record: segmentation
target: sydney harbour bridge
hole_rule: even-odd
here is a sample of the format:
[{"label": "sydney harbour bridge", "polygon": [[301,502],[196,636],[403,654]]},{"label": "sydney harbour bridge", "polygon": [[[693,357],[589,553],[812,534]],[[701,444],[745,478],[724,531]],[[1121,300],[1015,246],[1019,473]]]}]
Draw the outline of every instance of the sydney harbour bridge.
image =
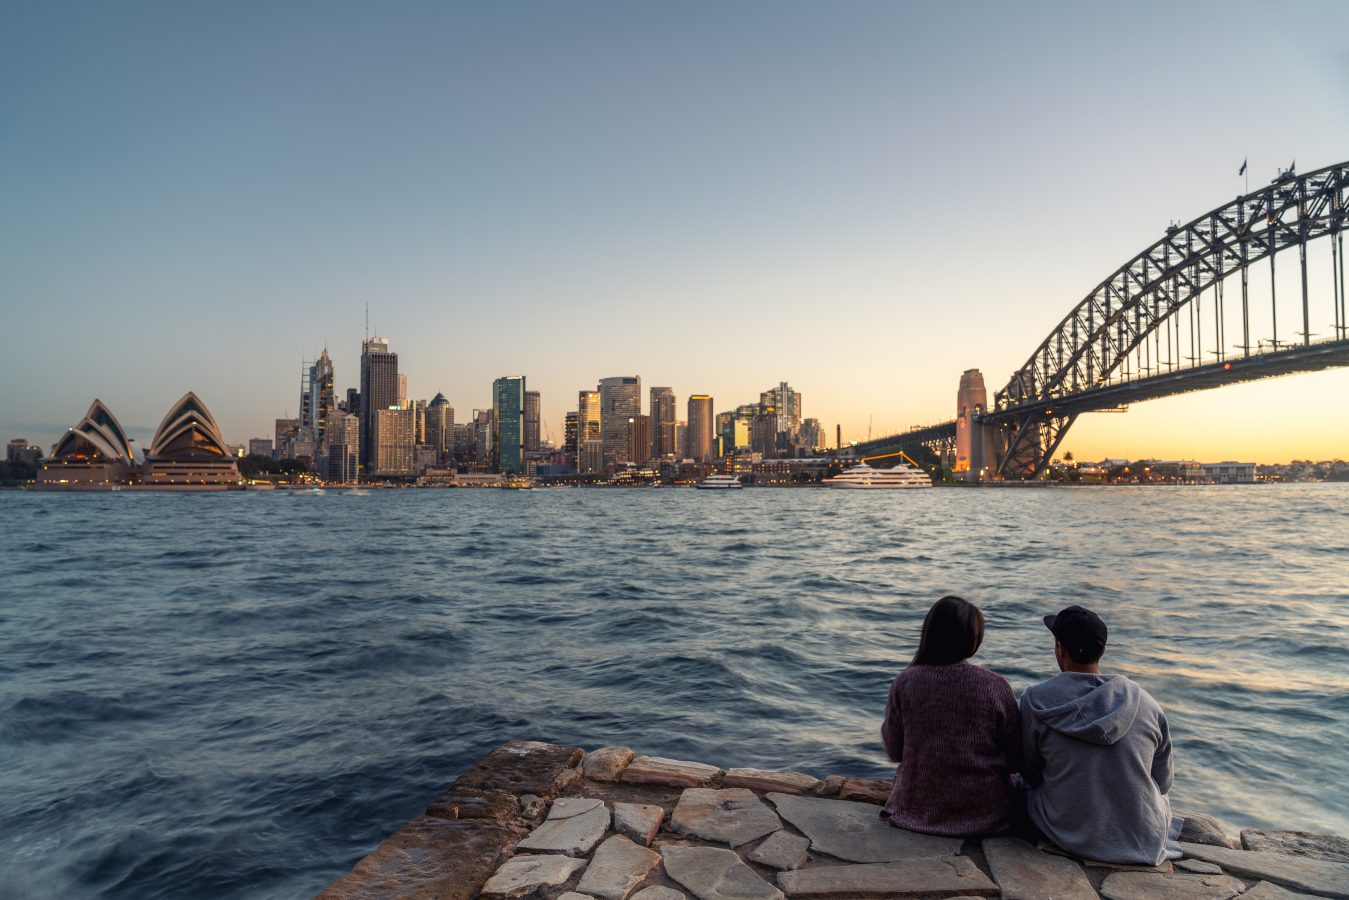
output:
[{"label": "sydney harbour bridge", "polygon": [[[965,374],[955,420],[841,448],[842,457],[861,458],[924,447],[951,461],[956,476],[976,480],[1034,480],[1042,477],[1073,422],[1084,412],[1123,411],[1132,403],[1270,377],[1349,365],[1344,236],[1349,205],[1349,161],[1300,175],[1290,168],[1267,185],[1184,224],[1168,227],[1162,237],[1108,276],[1062,319],[986,406],[977,395],[983,394],[982,379],[973,369]],[[970,375],[978,379],[977,392],[967,390]]]}]

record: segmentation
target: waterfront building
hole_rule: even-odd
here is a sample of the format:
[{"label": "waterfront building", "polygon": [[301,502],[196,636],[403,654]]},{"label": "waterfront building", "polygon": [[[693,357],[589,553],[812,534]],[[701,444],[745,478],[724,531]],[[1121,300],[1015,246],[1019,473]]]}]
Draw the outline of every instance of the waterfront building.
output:
[{"label": "waterfront building", "polygon": [[713,458],[714,430],[713,399],[708,395],[694,394],[688,398],[688,457],[698,462],[704,462]]},{"label": "waterfront building", "polygon": [[578,413],[574,411],[565,413],[564,424],[564,439],[562,451],[564,458],[564,465],[573,469],[577,469],[577,461]]},{"label": "waterfront building", "polygon": [[766,458],[772,458],[780,456],[778,449],[777,417],[775,408],[769,407],[753,418],[751,426],[751,449]]},{"label": "waterfront building", "polygon": [[430,444],[417,444],[414,449],[414,472],[419,476],[423,474],[430,468],[436,467],[439,462],[439,452]]},{"label": "waterfront building", "polygon": [[438,392],[427,406],[425,416],[425,443],[435,448],[441,459],[453,451],[454,410],[443,394]]},{"label": "waterfront building", "polygon": [[251,438],[248,444],[248,455],[253,456],[261,456],[270,459],[273,457],[273,440],[265,438]]},{"label": "waterfront building", "polygon": [[578,472],[592,474],[603,470],[603,445],[601,433],[601,395],[599,391],[581,390],[578,395],[577,428]]},{"label": "waterfront building", "polygon": [[100,400],[95,399],[84,417],[57,442],[50,457],[39,465],[36,481],[40,484],[54,486],[108,485],[126,482],[134,464],[134,450],[121,425]]},{"label": "waterfront building", "polygon": [[394,406],[385,409],[375,410],[372,418],[371,441],[371,455],[366,467],[369,474],[376,478],[407,477],[414,475],[415,413],[413,409],[402,409]]},{"label": "waterfront building", "polygon": [[30,445],[26,439],[16,438],[8,441],[6,459],[11,464],[16,464],[34,467],[38,466],[42,458],[42,451],[39,445]]},{"label": "waterfront building", "polygon": [[1220,463],[1204,464],[1203,468],[1206,479],[1212,483],[1221,484],[1250,484],[1255,482],[1255,476],[1256,464],[1231,461],[1226,461]]},{"label": "waterfront building", "polygon": [[516,474],[524,472],[524,411],[526,388],[525,376],[507,376],[496,379],[493,383],[492,433],[493,465],[498,471],[509,474]]},{"label": "waterfront building", "polygon": [[409,401],[409,404],[400,404],[400,408],[411,408],[414,412],[414,436],[417,444],[427,444],[426,429],[426,423],[428,403],[424,400]]},{"label": "waterfront building", "polygon": [[718,442],[717,455],[721,457],[727,457],[742,451],[751,451],[751,429],[753,418],[742,414],[741,410],[748,408],[743,406],[734,411],[722,412],[717,415],[717,438]]},{"label": "waterfront building", "polygon": [[277,459],[287,459],[294,458],[294,446],[299,430],[299,420],[295,418],[277,418],[275,422],[274,431],[275,435],[274,454]]},{"label": "waterfront building", "polygon": [[525,391],[523,409],[524,437],[523,444],[525,453],[538,453],[541,448],[541,396],[539,391]]},{"label": "waterfront building", "polygon": [[812,456],[825,449],[825,433],[820,420],[813,418],[807,418],[802,421],[795,445],[797,450],[803,455]]},{"label": "waterfront building", "polygon": [[658,459],[675,456],[677,451],[675,440],[675,425],[677,421],[675,395],[671,387],[651,387],[650,392],[650,427],[652,439],[651,458]]},{"label": "waterfront building", "polygon": [[335,413],[329,420],[327,431],[327,446],[324,458],[322,476],[328,481],[340,483],[351,483],[358,480],[359,470],[360,419],[351,413]]},{"label": "waterfront building", "polygon": [[651,448],[651,439],[650,416],[640,415],[629,418],[628,431],[628,440],[629,446],[628,457],[630,461],[635,464],[646,462]]},{"label": "waterfront building", "polygon": [[221,488],[242,483],[236,460],[230,453],[210,412],[194,392],[189,391],[172,406],[157,429],[144,463],[140,468],[140,483],[145,486],[166,488],[207,487]]},{"label": "waterfront building", "polygon": [[679,421],[675,423],[674,433],[675,437],[676,458],[680,459],[684,459],[688,457],[687,426],[684,421]]},{"label": "waterfront building", "polygon": [[313,431],[315,445],[323,447],[328,419],[336,409],[335,385],[333,364],[325,347],[320,356],[309,369],[307,389],[303,392],[307,404],[301,417],[301,428],[308,427]]},{"label": "waterfront building", "polygon": [[605,467],[613,467],[631,461],[628,443],[628,420],[641,414],[641,385],[639,376],[618,376],[600,379],[598,386],[600,397],[600,428]]},{"label": "waterfront building", "polygon": [[374,454],[373,432],[375,413],[399,405],[398,356],[389,350],[389,340],[382,338],[366,338],[362,345],[361,364],[360,408],[361,412],[360,463],[364,471],[371,471]]},{"label": "waterfront building", "polygon": [[800,393],[790,388],[788,382],[781,382],[777,386],[760,393],[760,415],[773,416],[773,449],[780,455],[789,451],[800,427],[802,406]]}]

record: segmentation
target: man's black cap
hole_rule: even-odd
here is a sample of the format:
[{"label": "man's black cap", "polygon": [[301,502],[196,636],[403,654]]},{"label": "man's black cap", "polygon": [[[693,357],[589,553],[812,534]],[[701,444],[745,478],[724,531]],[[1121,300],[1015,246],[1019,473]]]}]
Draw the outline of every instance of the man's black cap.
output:
[{"label": "man's black cap", "polygon": [[1043,622],[1059,642],[1063,644],[1073,659],[1079,662],[1092,661],[1099,658],[1107,644],[1107,629],[1105,623],[1094,612],[1077,605],[1066,607],[1056,615],[1046,615]]}]

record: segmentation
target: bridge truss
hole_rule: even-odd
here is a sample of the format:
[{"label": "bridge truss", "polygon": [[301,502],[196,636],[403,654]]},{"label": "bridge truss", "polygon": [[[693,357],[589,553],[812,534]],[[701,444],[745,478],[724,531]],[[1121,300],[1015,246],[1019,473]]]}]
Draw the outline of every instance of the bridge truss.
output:
[{"label": "bridge truss", "polygon": [[[1349,161],[1302,175],[1286,171],[1268,185],[1187,223],[1168,228],[1165,235],[1102,282],[1061,321],[1003,388],[981,421],[997,430],[999,479],[1029,479],[1041,476],[1070,426],[1082,412],[1115,408],[1124,403],[1267,376],[1349,364],[1349,320],[1346,316],[1344,229],[1349,198]],[[1329,278],[1309,270],[1309,242],[1328,237]],[[1277,294],[1291,279],[1300,290],[1300,315],[1291,327]],[[1280,279],[1275,258],[1296,247],[1296,275]],[[1267,287],[1253,284],[1257,263],[1268,263]],[[1310,286],[1317,281],[1331,290],[1313,306]],[[1280,310],[1285,313],[1284,330],[1280,332]]]}]

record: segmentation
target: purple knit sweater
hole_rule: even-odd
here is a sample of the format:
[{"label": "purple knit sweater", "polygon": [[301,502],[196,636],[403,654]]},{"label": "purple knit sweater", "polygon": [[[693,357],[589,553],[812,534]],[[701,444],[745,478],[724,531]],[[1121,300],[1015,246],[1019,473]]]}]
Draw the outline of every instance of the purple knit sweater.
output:
[{"label": "purple knit sweater", "polygon": [[884,811],[891,824],[915,831],[937,835],[964,836],[988,835],[1006,831],[1011,825],[1015,794],[1010,775],[1019,769],[1019,724],[1017,703],[1007,680],[989,670],[963,662],[944,666],[913,665],[899,673],[891,687],[881,734],[890,759],[898,763],[892,792]]}]

